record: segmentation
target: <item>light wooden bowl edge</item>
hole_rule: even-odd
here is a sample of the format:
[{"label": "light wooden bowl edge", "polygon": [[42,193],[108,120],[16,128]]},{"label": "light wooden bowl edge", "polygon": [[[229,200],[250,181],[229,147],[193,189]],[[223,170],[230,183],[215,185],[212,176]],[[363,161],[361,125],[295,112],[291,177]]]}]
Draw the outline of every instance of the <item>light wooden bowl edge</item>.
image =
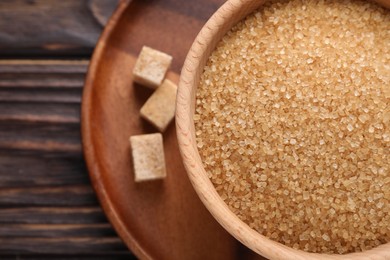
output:
[{"label": "light wooden bowl edge", "polygon": [[[210,212],[216,219],[227,231],[244,244],[257,253],[271,259],[361,259],[390,259],[390,243],[388,243],[367,251],[342,255],[331,255],[325,254],[309,253],[291,248],[271,240],[255,231],[237,217],[228,207],[219,196],[208,177],[201,160],[196,144],[193,118],[195,102],[195,90],[193,86],[198,86],[200,74],[209,55],[223,35],[236,23],[259,6],[265,1],[229,0],[212,16],[202,29],[196,38],[188,54],[183,67],[179,84],[176,108],[176,122],[178,142],[183,161],[191,182],[200,198]],[[390,7],[390,0],[379,0],[378,2],[386,7]]]}]

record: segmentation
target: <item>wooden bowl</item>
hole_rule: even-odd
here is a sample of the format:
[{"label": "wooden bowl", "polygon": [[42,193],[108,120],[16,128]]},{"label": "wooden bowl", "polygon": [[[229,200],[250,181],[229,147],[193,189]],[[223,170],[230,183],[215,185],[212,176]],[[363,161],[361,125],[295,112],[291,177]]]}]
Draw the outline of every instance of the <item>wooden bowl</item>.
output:
[{"label": "wooden bowl", "polygon": [[[268,258],[275,259],[367,259],[390,259],[390,243],[385,244],[364,252],[354,253],[342,255],[337,255],[310,253],[294,249],[277,242],[271,240],[257,232],[242,221],[232,212],[220,197],[208,177],[203,165],[196,145],[194,125],[193,117],[195,109],[195,103],[196,91],[200,78],[201,74],[209,56],[223,36],[232,26],[263,4],[266,1],[252,0],[243,1],[241,0],[229,0],[212,16],[200,32],[194,42],[186,58],[182,71],[179,85],[176,112],[176,123],[179,145],[184,164],[193,186],[204,204],[220,224],[230,233],[244,244],[259,254]],[[390,9],[390,0],[381,0],[377,2]]]},{"label": "wooden bowl", "polygon": [[224,230],[210,214],[197,196],[189,180],[180,157],[174,124],[170,125],[163,134],[165,158],[168,176],[164,181],[138,183],[134,182],[134,174],[128,140],[129,136],[146,133],[156,133],[156,129],[139,117],[139,110],[152,93],[149,89],[133,83],[131,74],[137,56],[144,44],[170,54],[174,57],[170,71],[167,77],[174,82],[178,82],[180,70],[193,40],[208,18],[224,0],[204,0],[190,1],[172,0],[168,1],[162,0],[145,1],[141,0],[121,0],[116,11],[110,19],[101,36],[93,54],[85,84],[82,103],[82,138],[84,154],[92,184],[107,217],[123,241],[139,259],[147,259],[193,260],[200,259],[248,260],[258,257]]}]

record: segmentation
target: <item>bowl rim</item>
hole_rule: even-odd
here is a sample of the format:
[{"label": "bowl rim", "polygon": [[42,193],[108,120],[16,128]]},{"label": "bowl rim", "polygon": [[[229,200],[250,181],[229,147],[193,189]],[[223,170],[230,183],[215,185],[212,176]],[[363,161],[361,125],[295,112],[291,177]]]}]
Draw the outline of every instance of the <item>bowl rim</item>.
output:
[{"label": "bowl rim", "polygon": [[106,50],[108,42],[121,18],[132,1],[130,0],[119,0],[116,8],[106,25],[98,40],[91,58],[85,80],[82,97],[82,102],[80,115],[81,117],[81,135],[83,150],[83,157],[86,163],[91,184],[96,194],[100,204],[106,217],[126,246],[138,257],[145,259],[153,259],[151,255],[144,248],[133,236],[131,232],[126,228],[126,224],[115,209],[115,203],[110,196],[108,190],[101,180],[104,172],[100,163],[96,158],[98,157],[91,133],[93,130],[93,125],[91,113],[93,105],[93,98],[95,75],[98,71],[103,55]]},{"label": "bowl rim", "polygon": [[[183,162],[190,180],[195,190],[203,203],[214,217],[228,232],[245,245],[257,253],[271,259],[374,259],[390,259],[390,243],[384,244],[369,250],[361,252],[350,253],[341,255],[335,254],[331,254],[311,253],[291,248],[280,243],[267,238],[251,228],[234,214],[220,197],[208,177],[201,160],[196,144],[193,116],[195,103],[195,94],[201,72],[209,55],[221,38],[236,23],[263,4],[265,0],[229,0],[219,8],[206,23],[199,33],[189,51],[182,69],[178,90],[176,105],[176,124],[179,147]],[[390,9],[390,0],[377,0],[375,1]]]}]

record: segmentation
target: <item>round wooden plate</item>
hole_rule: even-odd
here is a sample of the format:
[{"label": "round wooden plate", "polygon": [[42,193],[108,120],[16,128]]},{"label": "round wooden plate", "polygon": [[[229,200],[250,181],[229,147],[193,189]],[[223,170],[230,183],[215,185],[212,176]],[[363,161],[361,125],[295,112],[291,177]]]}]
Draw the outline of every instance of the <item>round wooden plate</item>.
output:
[{"label": "round wooden plate", "polygon": [[151,94],[151,90],[132,83],[132,69],[136,58],[142,46],[146,45],[173,55],[174,59],[168,78],[178,83],[180,70],[193,40],[205,22],[224,0],[212,0],[184,1],[178,0],[140,0],[136,1],[122,1],[107,25],[97,45],[91,62],[84,89],[82,107],[82,135],[84,152],[92,183],[107,216],[120,236],[131,250],[142,259],[247,259],[256,257],[253,253],[244,247],[226,232],[213,218],[200,201],[189,181],[182,163],[178,148],[173,122],[164,134],[164,145],[168,176],[165,180],[135,184],[128,139],[132,135],[157,132],[154,128],[140,118],[139,109]]}]

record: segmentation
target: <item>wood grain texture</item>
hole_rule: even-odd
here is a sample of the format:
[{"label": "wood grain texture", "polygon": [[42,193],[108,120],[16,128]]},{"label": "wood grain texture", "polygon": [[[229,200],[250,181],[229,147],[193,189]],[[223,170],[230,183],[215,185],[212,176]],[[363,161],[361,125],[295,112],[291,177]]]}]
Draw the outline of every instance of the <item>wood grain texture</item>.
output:
[{"label": "wood grain texture", "polygon": [[88,64],[88,60],[0,60],[0,67],[0,259],[57,259],[67,255],[65,259],[134,259],[133,255],[127,249],[107,220],[105,214],[100,207],[95,194],[90,184],[82,153],[80,130],[80,105],[84,79]]},{"label": "wood grain texture", "polygon": [[8,153],[4,154],[0,153],[0,165],[2,165],[2,170],[0,173],[0,188],[30,187],[39,186],[49,186],[72,185],[76,185],[82,183],[89,183],[89,178],[85,173],[86,171],[83,159],[81,155],[65,155],[49,156],[42,154],[38,156],[33,154],[21,154],[17,152],[18,157]]},{"label": "wood grain texture", "polygon": [[89,206],[97,204],[96,198],[92,189],[89,185],[76,185],[56,187],[48,187],[42,186],[26,188],[27,187],[17,188],[4,188],[0,189],[0,204],[7,207],[24,206]]},{"label": "wood grain texture", "polygon": [[82,207],[72,207],[68,206],[64,207],[52,206],[54,207],[33,207],[29,206],[25,207],[11,207],[9,208],[2,206],[0,212],[0,224],[4,226],[12,224],[40,224],[38,225],[47,224],[81,224],[108,223],[103,210],[97,205],[89,207],[84,206]]},{"label": "wood grain texture", "polygon": [[[195,110],[195,101],[196,89],[199,84],[201,75],[208,58],[217,44],[230,28],[248,14],[252,12],[265,2],[256,0],[245,1],[239,0],[228,0],[213,16],[202,29],[195,40],[184,63],[179,84],[176,111],[176,124],[178,140],[181,153],[185,166],[193,185],[199,196],[204,204],[222,226],[244,244],[262,256],[272,259],[315,259],[319,260],[332,259],[390,259],[390,243],[386,244],[365,252],[342,255],[334,255],[311,253],[293,249],[271,240],[252,229],[235,215],[217,193],[204,168],[196,145],[195,132],[193,117]],[[390,4],[390,0],[381,0],[382,3]]]},{"label": "wood grain texture", "polygon": [[74,253],[70,252],[64,253],[63,252],[59,254],[47,253],[49,254],[20,253],[16,254],[2,254],[2,260],[16,260],[14,259],[23,260],[46,260],[50,259],[63,260],[121,260],[128,260],[137,259],[135,256],[131,255],[127,252],[109,252],[107,253],[103,252],[81,253]]},{"label": "wood grain texture", "polygon": [[108,253],[126,249],[121,240],[117,237],[102,237],[98,238],[90,237],[82,237],[76,236],[78,237],[42,238],[36,238],[38,237],[30,238],[26,237],[20,238],[10,238],[0,239],[0,251],[4,253],[10,252],[27,253],[37,253],[54,254],[54,253],[66,255],[66,252],[77,253],[82,253],[92,249],[93,247],[93,252],[103,252]]},{"label": "wood grain texture", "polygon": [[97,252],[85,253],[81,252],[75,253],[70,252],[50,253],[42,254],[38,253],[34,253],[18,252],[17,254],[7,253],[3,253],[1,259],[8,260],[16,260],[14,259],[23,260],[46,260],[50,259],[63,260],[105,260],[109,259],[118,260],[127,260],[138,259],[133,255],[128,252]]},{"label": "wood grain texture", "polygon": [[42,104],[38,105],[29,103],[11,104],[3,101],[0,105],[0,123],[3,122],[4,128],[11,121],[20,121],[28,123],[66,123],[75,124],[79,123],[79,114],[80,110],[79,106],[63,104]]},{"label": "wood grain texture", "polygon": [[[110,0],[69,0],[65,1],[33,0],[0,1],[0,195],[0,259],[135,259],[115,233],[99,205],[90,184],[82,153],[80,134],[80,108],[81,96],[89,61],[85,59],[89,57],[105,24],[118,2]],[[14,57],[19,60],[9,60]]]},{"label": "wood grain texture", "polygon": [[5,0],[0,2],[0,55],[5,57],[22,56],[44,56],[51,57],[55,56],[74,55],[88,57],[94,47],[103,27],[114,9],[118,1],[90,0],[76,0],[58,1],[54,2],[50,0]]},{"label": "wood grain texture", "polygon": [[60,237],[66,238],[77,237],[83,237],[116,236],[116,233],[108,223],[94,224],[48,224],[11,224],[0,226],[0,234],[9,238],[37,237],[43,238]]}]

